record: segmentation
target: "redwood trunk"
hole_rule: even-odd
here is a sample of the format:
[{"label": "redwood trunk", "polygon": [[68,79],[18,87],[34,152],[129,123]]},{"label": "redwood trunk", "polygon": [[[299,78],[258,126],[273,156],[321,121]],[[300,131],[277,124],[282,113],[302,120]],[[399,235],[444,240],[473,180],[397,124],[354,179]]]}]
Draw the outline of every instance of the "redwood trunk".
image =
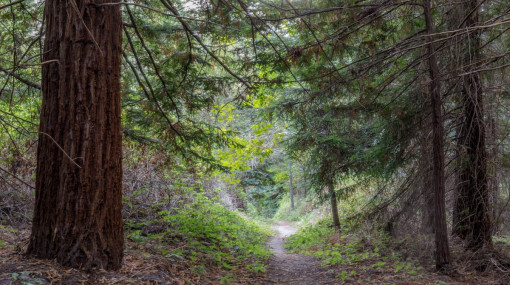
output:
[{"label": "redwood trunk", "polygon": [[43,96],[37,157],[36,184],[36,201],[29,247],[27,253],[40,258],[56,258],[59,263],[68,266],[87,269],[93,268],[114,269],[120,268],[123,255],[123,226],[121,212],[122,196],[120,81],[122,32],[120,6],[109,6],[99,7],[95,5],[113,1],[107,0],[47,0],[44,15],[46,26],[42,72],[42,92]]},{"label": "redwood trunk", "polygon": [[439,270],[447,270],[450,262],[450,256],[447,231],[445,204],[445,184],[444,163],[443,128],[442,107],[440,89],[440,81],[439,79],[440,73],[435,52],[436,52],[430,35],[433,33],[433,23],[430,6],[430,0],[424,1],[424,7],[427,35],[426,39],[428,43],[427,46],[430,79],[429,90],[431,98],[432,118],[432,130],[433,136],[432,141],[433,171],[434,207],[435,212],[434,221],[434,225],[436,253],[436,268]]}]

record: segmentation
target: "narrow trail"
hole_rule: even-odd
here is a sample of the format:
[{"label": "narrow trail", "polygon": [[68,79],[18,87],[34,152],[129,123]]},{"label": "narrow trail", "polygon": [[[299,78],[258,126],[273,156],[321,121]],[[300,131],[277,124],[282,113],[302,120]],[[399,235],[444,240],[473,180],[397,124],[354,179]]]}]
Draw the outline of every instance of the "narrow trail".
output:
[{"label": "narrow trail", "polygon": [[340,279],[335,279],[334,274],[329,272],[327,268],[322,267],[321,262],[313,257],[296,254],[287,253],[286,249],[283,246],[285,238],[295,233],[298,230],[287,222],[279,221],[273,228],[278,234],[272,237],[268,244],[274,255],[270,258],[267,273],[267,284],[301,284],[305,285],[312,284],[341,284]]}]

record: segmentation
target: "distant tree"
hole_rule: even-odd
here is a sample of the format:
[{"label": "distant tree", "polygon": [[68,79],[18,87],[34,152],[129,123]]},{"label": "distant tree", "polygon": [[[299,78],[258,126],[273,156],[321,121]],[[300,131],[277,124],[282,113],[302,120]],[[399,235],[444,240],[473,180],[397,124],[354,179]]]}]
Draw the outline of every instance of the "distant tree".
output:
[{"label": "distant tree", "polygon": [[292,161],[289,161],[289,166],[288,164],[289,172],[289,182],[290,194],[291,204],[291,208],[293,211],[295,207],[294,202],[294,188],[293,184],[292,169]]},{"label": "distant tree", "polygon": [[42,104],[37,155],[36,186],[36,201],[28,254],[41,258],[56,258],[59,263],[68,266],[87,269],[93,268],[118,269],[121,265],[124,241],[121,208],[122,189],[120,80],[122,41],[122,20],[119,5],[97,6],[111,1],[101,0],[86,1],[76,0],[64,1],[56,0],[47,0],[43,19],[46,23],[42,69]]},{"label": "distant tree", "polygon": [[333,109],[322,106],[306,105],[307,112],[310,117],[294,117],[294,122],[293,126],[298,131],[289,139],[289,151],[307,153],[306,157],[307,169],[309,170],[305,175],[310,184],[315,190],[319,197],[330,202],[333,226],[337,229],[341,227],[339,217],[337,201],[338,197],[335,187],[340,178],[349,170],[341,164],[350,153],[348,148],[352,148],[352,141],[342,139],[339,134],[340,128],[342,121],[334,118]]},{"label": "distant tree", "polygon": [[338,208],[337,197],[335,192],[334,183],[330,181],[328,188],[330,198],[331,210],[333,222],[335,229],[340,229],[341,226],[338,212]]}]

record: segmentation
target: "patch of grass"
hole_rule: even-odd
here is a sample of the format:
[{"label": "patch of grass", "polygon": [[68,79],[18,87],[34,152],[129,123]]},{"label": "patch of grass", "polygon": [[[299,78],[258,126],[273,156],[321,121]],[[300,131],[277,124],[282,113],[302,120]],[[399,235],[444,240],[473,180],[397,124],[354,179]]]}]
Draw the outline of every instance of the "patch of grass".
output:
[{"label": "patch of grass", "polygon": [[320,222],[314,225],[306,227],[301,229],[295,234],[287,238],[284,246],[288,249],[293,252],[303,252],[307,253],[314,246],[318,246],[323,242],[325,238],[330,236],[334,234],[334,229],[329,226],[329,222],[325,220],[321,220]]}]

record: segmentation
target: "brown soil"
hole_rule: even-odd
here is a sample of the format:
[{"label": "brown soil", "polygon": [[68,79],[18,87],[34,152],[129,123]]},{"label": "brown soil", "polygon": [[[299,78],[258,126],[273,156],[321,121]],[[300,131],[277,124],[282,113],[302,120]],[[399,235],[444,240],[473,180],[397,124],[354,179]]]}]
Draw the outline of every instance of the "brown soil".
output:
[{"label": "brown soil", "polygon": [[272,228],[279,233],[268,242],[268,246],[272,249],[273,255],[269,261],[267,275],[267,284],[338,284],[339,280],[335,278],[335,273],[331,270],[321,265],[321,262],[313,257],[287,253],[283,246],[285,238],[295,233],[297,229],[291,226],[288,222],[280,221]]}]

